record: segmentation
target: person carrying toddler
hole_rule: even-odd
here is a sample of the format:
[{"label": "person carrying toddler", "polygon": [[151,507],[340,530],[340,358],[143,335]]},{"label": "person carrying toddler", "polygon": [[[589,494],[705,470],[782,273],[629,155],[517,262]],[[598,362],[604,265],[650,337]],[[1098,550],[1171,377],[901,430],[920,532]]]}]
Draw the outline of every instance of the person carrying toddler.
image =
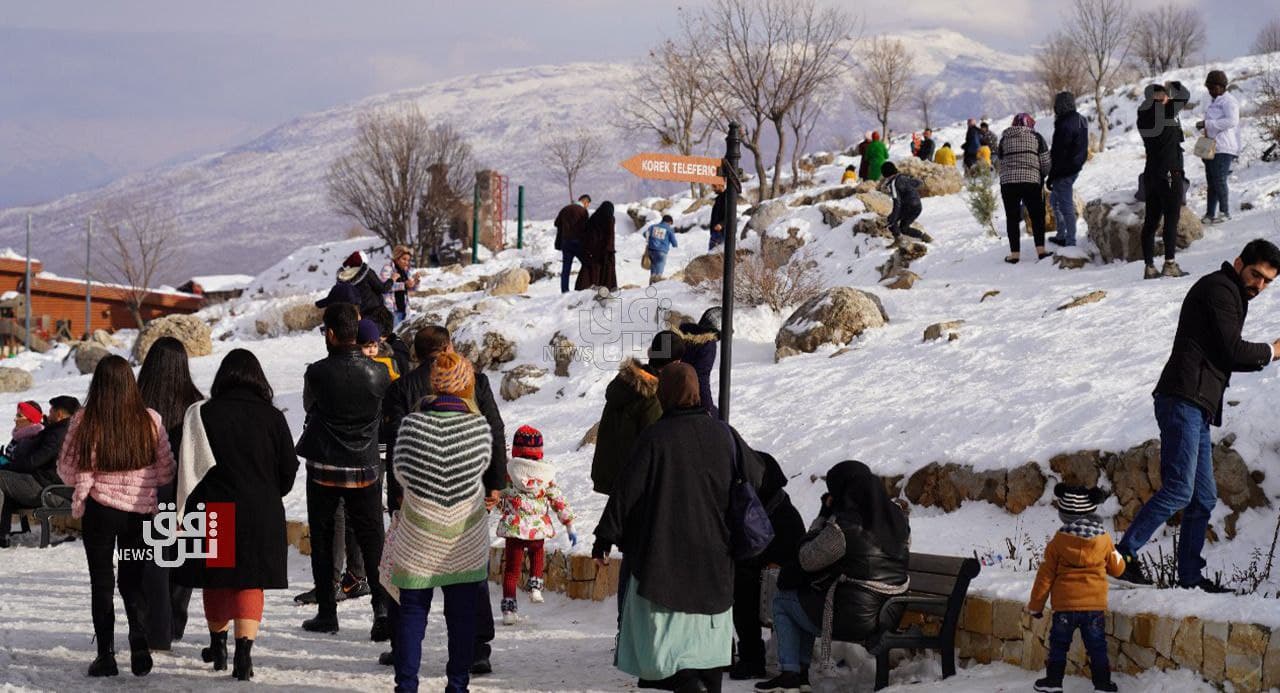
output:
[{"label": "person carrying toddler", "polygon": [[528,584],[531,602],[543,603],[544,541],[555,536],[551,513],[555,514],[566,530],[571,544],[576,546],[577,536],[573,528],[574,515],[562,491],[555,483],[555,470],[550,463],[542,461],[543,440],[540,431],[529,426],[522,426],[514,435],[510,462],[507,467],[507,485],[498,501],[501,515],[496,535],[506,540],[501,608],[504,625],[515,625],[518,620],[517,588],[522,571],[523,557],[527,553],[530,559],[531,575]]}]

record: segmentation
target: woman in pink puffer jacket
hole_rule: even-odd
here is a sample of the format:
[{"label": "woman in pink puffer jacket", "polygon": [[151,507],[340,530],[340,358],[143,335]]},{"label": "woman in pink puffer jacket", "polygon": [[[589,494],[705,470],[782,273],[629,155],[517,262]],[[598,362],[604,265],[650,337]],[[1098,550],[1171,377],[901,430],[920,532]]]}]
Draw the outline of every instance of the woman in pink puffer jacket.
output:
[{"label": "woman in pink puffer jacket", "polygon": [[91,607],[98,654],[88,671],[89,676],[115,676],[118,672],[114,654],[114,590],[113,557],[119,547],[120,588],[129,625],[130,663],[133,674],[141,676],[151,671],[152,662],[145,631],[147,604],[141,585],[147,557],[143,540],[143,526],[157,511],[157,489],[174,478],[175,464],[160,415],[145,407],[132,370],[125,359],[114,355],[103,358],[96,367],[84,407],[72,418],[58,463],[58,472],[63,481],[75,487],[72,500],[73,516],[82,518],[82,531],[91,584]]}]

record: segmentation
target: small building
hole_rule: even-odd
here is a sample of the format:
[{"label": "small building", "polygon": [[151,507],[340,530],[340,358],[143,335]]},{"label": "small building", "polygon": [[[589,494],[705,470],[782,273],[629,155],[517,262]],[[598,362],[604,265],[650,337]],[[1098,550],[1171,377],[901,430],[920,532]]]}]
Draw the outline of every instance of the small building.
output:
[{"label": "small building", "polygon": [[[44,272],[42,263],[34,258],[31,262],[32,280],[31,291],[33,336],[50,339],[68,335],[75,337],[101,329],[110,331],[138,327],[126,303],[131,290],[124,286],[93,281],[90,286],[90,324],[85,327],[86,280],[65,278]],[[201,296],[172,289],[150,289],[144,298],[141,313],[145,321],[166,315],[194,313],[203,307],[205,301]],[[0,258],[0,293],[11,291],[24,298],[24,302],[8,311],[15,317],[1,319],[25,322],[25,287],[26,259],[9,254]]]},{"label": "small building", "polygon": [[184,284],[178,287],[179,291],[202,296],[206,305],[210,305],[224,302],[240,297],[254,279],[253,275],[211,275],[194,277]]}]

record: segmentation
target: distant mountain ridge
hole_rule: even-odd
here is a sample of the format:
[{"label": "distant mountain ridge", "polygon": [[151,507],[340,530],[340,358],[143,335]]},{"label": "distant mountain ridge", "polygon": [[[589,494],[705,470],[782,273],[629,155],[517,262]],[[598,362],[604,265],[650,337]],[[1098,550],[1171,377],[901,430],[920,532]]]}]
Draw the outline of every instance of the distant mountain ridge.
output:
[{"label": "distant mountain ridge", "polygon": [[[26,213],[34,216],[33,250],[54,272],[83,272],[81,254],[67,246],[82,247],[86,216],[111,198],[127,195],[166,205],[179,216],[183,255],[160,274],[164,281],[179,282],[198,274],[255,273],[302,245],[339,238],[355,223],[332,212],[325,197],[324,176],[332,160],[348,148],[360,112],[414,101],[431,117],[450,121],[470,138],[478,163],[509,176],[514,200],[516,185],[524,185],[531,217],[548,216],[565,201],[564,186],[545,170],[538,138],[545,133],[582,127],[604,129],[615,125],[617,99],[627,98],[636,65],[616,63],[576,63],[505,70],[444,80],[419,88],[397,91],[295,118],[257,138],[228,151],[122,178],[96,190],[73,194],[40,206],[0,210],[0,244],[21,247]],[[930,119],[942,124],[981,114],[1021,111],[1021,83],[1030,76],[1030,58],[1002,53],[949,30],[897,33],[916,55],[918,72],[939,84],[941,93]],[[616,164],[633,153],[656,148],[653,142],[626,138],[609,130],[605,156],[578,186],[599,199],[625,200],[672,192],[669,185],[636,180]],[[810,150],[858,140],[857,134],[872,127],[871,118],[857,110],[848,96],[858,85],[850,78],[810,140]],[[915,107],[905,106],[895,120],[897,131],[920,127]]]}]

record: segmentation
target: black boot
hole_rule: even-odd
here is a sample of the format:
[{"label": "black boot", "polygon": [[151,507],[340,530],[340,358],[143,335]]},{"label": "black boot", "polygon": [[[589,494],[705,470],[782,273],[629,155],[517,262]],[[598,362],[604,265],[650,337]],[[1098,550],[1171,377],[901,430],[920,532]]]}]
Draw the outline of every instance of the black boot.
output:
[{"label": "black boot", "polygon": [[1047,663],[1046,668],[1046,677],[1035,681],[1034,686],[1034,690],[1040,693],[1060,693],[1063,689],[1062,683],[1065,672],[1066,665],[1065,661],[1059,664]]},{"label": "black boot", "polygon": [[201,657],[204,662],[209,663],[213,663],[213,670],[220,671],[227,669],[227,642],[228,634],[226,630],[221,632],[210,632],[210,646],[201,650]]},{"label": "black boot", "polygon": [[152,670],[153,662],[146,636],[144,635],[129,635],[130,655],[130,666],[132,673],[136,676],[145,676]]},{"label": "black boot", "polygon": [[303,629],[309,632],[313,632],[335,634],[339,632],[338,620],[335,613],[327,614],[322,613],[311,619],[305,620],[302,625]]},{"label": "black boot", "polygon": [[115,676],[119,674],[113,646],[112,638],[97,637],[98,650],[97,657],[91,664],[87,672],[89,677],[100,677]]},{"label": "black boot", "polygon": [[236,638],[235,643],[234,664],[232,672],[233,677],[242,681],[249,681],[253,676],[253,667],[251,657],[251,651],[254,640],[247,638]]}]

